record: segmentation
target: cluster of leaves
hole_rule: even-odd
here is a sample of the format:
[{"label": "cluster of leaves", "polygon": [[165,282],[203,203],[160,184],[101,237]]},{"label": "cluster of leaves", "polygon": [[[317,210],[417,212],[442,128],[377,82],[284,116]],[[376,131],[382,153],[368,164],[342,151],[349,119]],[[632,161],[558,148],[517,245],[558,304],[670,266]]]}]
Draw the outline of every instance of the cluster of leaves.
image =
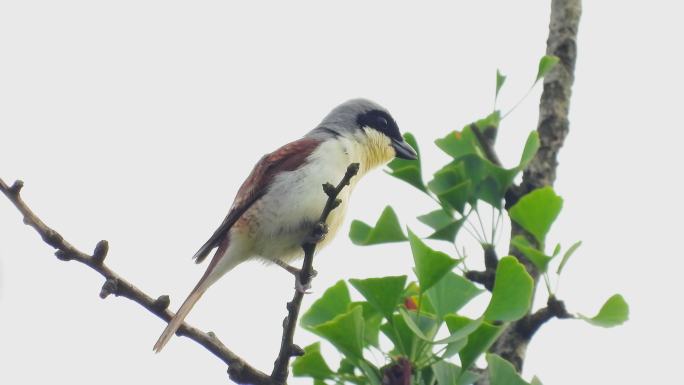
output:
[{"label": "cluster of leaves", "polygon": [[[344,383],[380,385],[392,381],[388,377],[394,372],[410,376],[412,383],[450,385],[471,384],[478,378],[472,367],[482,355],[486,356],[491,384],[527,384],[507,361],[487,351],[510,322],[518,320],[529,313],[536,284],[522,263],[515,256],[505,256],[498,261],[491,293],[481,289],[465,277],[464,254],[452,256],[434,249],[408,228],[405,233],[394,210],[387,206],[374,226],[358,221],[352,223],[349,236],[354,243],[364,245],[408,241],[413,257],[416,282],[402,276],[348,280],[350,284],[365,300],[352,301],[347,283],[340,281],[324,293],[301,318],[301,326],[331,343],[343,356],[335,370],[322,357],[319,343],[305,347],[305,354],[293,362],[293,375],[313,378],[315,384]],[[579,246],[579,242],[568,248],[560,259],[561,247],[557,244],[552,253],[545,253],[546,236],[561,210],[563,201],[550,187],[537,189],[522,197],[506,211],[503,207],[504,197],[516,178],[533,158],[540,145],[536,131],[528,136],[519,163],[510,168],[501,167],[489,160],[478,136],[485,131],[498,129],[502,114],[496,110],[487,117],[435,141],[436,146],[452,158],[425,183],[422,175],[420,154],[415,138],[407,133],[405,138],[419,153],[418,161],[396,159],[389,164],[389,174],[412,185],[437,203],[439,208],[417,218],[433,230],[425,239],[455,243],[460,232],[464,228],[482,244],[483,249],[494,247],[498,221],[491,223],[490,238],[481,225],[482,233],[468,221],[474,212],[479,218],[478,205],[487,205],[501,216],[504,212],[530,235],[513,237],[511,244],[535,266],[543,277],[550,295],[553,294],[548,273],[551,261],[558,261],[556,272],[559,276],[569,258]],[[577,316],[593,324],[606,327],[620,324],[626,320],[628,308],[621,296],[616,295],[610,298],[595,317]],[[478,318],[466,317],[458,312],[471,300],[486,293],[490,295],[488,306]],[[558,59],[546,57],[541,60],[537,80],[550,70]],[[496,95],[506,78],[497,72]],[[384,350],[380,344],[381,334],[393,345]],[[542,384],[535,377],[529,384]],[[374,354],[376,361],[368,360],[369,354]],[[378,363],[377,352],[385,359]]]}]

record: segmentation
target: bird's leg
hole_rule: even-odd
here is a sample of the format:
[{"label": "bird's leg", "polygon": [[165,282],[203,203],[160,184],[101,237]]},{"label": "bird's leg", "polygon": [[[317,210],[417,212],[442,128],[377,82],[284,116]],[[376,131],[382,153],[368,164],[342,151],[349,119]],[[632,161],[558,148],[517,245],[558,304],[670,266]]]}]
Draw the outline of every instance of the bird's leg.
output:
[{"label": "bird's leg", "polygon": [[[299,276],[301,269],[297,268],[279,260],[276,260],[275,263],[290,273],[296,276]],[[313,278],[317,276],[317,272],[316,270],[312,270],[311,278],[312,277]]]},{"label": "bird's leg", "polygon": [[[301,269],[292,266],[280,260],[275,261],[276,264],[295,276],[296,280],[296,290],[302,293],[307,294],[311,292],[307,291],[311,288],[311,284],[309,283],[305,285],[301,283],[300,275],[301,273]],[[318,275],[316,270],[312,270],[311,275],[311,279]]]}]

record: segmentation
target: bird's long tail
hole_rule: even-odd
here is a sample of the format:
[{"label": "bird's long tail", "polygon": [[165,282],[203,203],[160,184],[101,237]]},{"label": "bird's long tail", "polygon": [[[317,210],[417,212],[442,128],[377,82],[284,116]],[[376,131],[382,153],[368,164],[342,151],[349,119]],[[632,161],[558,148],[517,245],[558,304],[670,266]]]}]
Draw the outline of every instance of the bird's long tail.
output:
[{"label": "bird's long tail", "polygon": [[205,280],[203,278],[185,300],[178,311],[171,320],[155,344],[153,349],[156,353],[160,352],[180,327],[190,311],[205,292],[209,285],[204,284]]}]

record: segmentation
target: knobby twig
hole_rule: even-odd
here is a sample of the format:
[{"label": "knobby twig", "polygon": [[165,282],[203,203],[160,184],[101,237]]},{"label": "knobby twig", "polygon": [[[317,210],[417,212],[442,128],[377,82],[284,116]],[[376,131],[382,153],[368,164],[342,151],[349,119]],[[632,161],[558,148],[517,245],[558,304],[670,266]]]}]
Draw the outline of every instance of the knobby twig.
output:
[{"label": "knobby twig", "polygon": [[567,312],[564,302],[551,295],[547,301],[547,306],[536,311],[523,319],[525,321],[516,324],[517,331],[520,335],[528,340],[532,338],[542,325],[553,318],[563,319],[574,318],[574,316]]},{"label": "knobby twig", "polygon": [[[547,301],[547,306],[527,315],[519,320],[510,324],[499,338],[495,342],[489,351],[501,356],[513,364],[517,371],[521,372],[525,357],[526,350],[532,338],[542,325],[553,318],[564,319],[574,317],[566,311],[564,303],[551,295]],[[478,385],[486,382],[477,381]]]},{"label": "knobby twig", "polygon": [[[338,207],[341,202],[337,197],[344,187],[349,185],[352,178],[358,173],[359,163],[352,163],[348,168],[343,178],[336,187],[328,183],[323,185],[323,189],[329,197],[318,222],[309,238],[302,246],[305,254],[303,264],[298,277],[300,287],[306,287],[311,283],[313,268],[313,258],[317,242],[323,239],[327,231],[325,223],[331,211]],[[276,384],[284,384],[288,377],[289,362],[292,357],[303,355],[303,350],[292,342],[302,301],[304,294],[304,290],[295,290],[294,297],[287,305],[288,314],[283,321],[283,332],[280,350],[272,372],[271,377]]]},{"label": "knobby twig", "polygon": [[[99,294],[103,299],[112,294],[132,300],[166,322],[170,321],[174,314],[168,308],[171,299],[165,294],[155,299],[148,295],[108,267],[104,262],[108,252],[108,243],[104,240],[98,242],[92,254],[83,253],[67,241],[56,231],[48,226],[29,208],[20,195],[24,183],[18,179],[10,187],[0,178],[0,190],[14,205],[23,216],[24,223],[34,228],[44,242],[56,249],[55,256],[62,261],[77,261],[91,268],[106,279]],[[297,291],[293,300],[288,305],[289,314],[284,323],[284,330],[281,348],[274,370],[274,374],[270,376],[250,365],[243,359],[229,349],[211,332],[206,333],[184,322],[177,332],[178,336],[185,336],[202,346],[228,365],[228,373],[231,380],[241,384],[268,385],[283,385],[288,376],[287,369],[290,357],[302,351],[292,341],[303,293]],[[324,189],[329,198],[320,219],[320,223],[324,224],[330,212],[340,204],[336,197],[358,171],[358,164],[351,164],[339,186],[324,185]],[[302,283],[307,284],[311,281],[313,251],[315,250],[315,242],[323,238],[324,232],[302,245],[305,251],[305,259],[300,278]]]},{"label": "knobby twig", "polygon": [[[101,240],[96,246],[92,255],[82,252],[67,241],[56,231],[46,225],[26,204],[19,193],[23,185],[23,181],[17,181],[10,187],[0,178],[0,190],[10,200],[23,216],[24,223],[34,228],[41,237],[45,243],[56,249],[55,254],[59,260],[68,261],[73,260],[86,265],[104,277],[105,281],[99,295],[103,299],[112,294],[126,298],[137,303],[164,321],[169,322],[174,314],[167,309],[170,301],[168,296],[163,295],[155,299],[142,291],[108,267],[104,262],[108,249],[107,241]],[[272,381],[268,375],[252,367],[240,357],[229,349],[212,333],[206,333],[184,322],[178,331],[178,335],[185,336],[201,345],[229,366],[228,372],[231,379],[239,383],[248,383],[260,385],[271,385]]]},{"label": "knobby twig", "polygon": [[476,271],[470,270],[465,273],[465,277],[474,282],[482,284],[485,288],[491,292],[493,289],[496,270],[498,263],[498,259],[494,245],[488,244],[482,246],[484,251],[485,271]]}]

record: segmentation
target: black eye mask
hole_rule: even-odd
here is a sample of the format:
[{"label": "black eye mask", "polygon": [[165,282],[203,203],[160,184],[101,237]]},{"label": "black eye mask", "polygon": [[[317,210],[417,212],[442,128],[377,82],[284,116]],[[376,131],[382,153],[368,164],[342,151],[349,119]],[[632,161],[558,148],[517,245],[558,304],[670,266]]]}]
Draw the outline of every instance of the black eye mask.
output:
[{"label": "black eye mask", "polygon": [[357,122],[359,128],[369,127],[378,131],[393,139],[403,141],[397,125],[393,118],[385,111],[377,110],[372,110],[358,115]]}]

